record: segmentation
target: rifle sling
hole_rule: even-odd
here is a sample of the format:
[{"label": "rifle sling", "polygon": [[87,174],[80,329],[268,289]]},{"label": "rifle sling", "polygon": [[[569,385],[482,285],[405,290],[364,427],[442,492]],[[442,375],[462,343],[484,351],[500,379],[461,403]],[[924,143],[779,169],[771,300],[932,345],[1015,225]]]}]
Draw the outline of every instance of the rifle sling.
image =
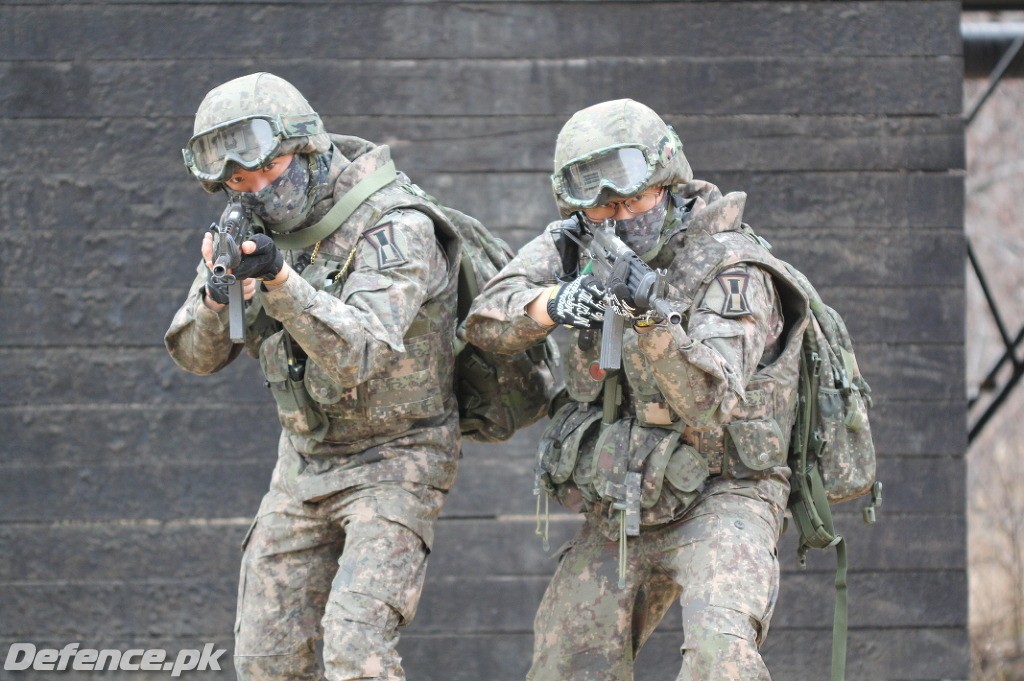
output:
[{"label": "rifle sling", "polygon": [[278,248],[285,250],[299,250],[313,245],[334,233],[355,211],[363,202],[373,194],[398,178],[393,160],[388,162],[361,180],[346,193],[328,212],[320,221],[308,227],[289,233],[280,233],[268,230]]}]

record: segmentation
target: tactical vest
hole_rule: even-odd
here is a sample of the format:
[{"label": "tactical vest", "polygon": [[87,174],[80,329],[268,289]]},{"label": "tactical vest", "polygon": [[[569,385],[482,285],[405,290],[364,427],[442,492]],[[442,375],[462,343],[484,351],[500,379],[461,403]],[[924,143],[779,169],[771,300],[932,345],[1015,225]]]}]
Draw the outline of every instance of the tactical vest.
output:
[{"label": "tactical vest", "polygon": [[318,442],[348,444],[404,433],[426,419],[435,419],[456,409],[452,391],[454,360],[452,331],[455,327],[455,299],[459,245],[458,234],[444,216],[426,201],[394,182],[367,197],[358,210],[322,243],[316,262],[304,268],[300,276],[316,289],[340,297],[358,244],[365,232],[383,221],[390,212],[402,208],[417,209],[431,218],[450,265],[447,283],[442,293],[422,305],[404,337],[405,352],[394,352],[382,362],[379,372],[354,387],[341,387],[310,359],[306,359],[297,344],[282,328],[268,337],[260,347],[260,364],[277,402],[280,422],[287,431]]},{"label": "tactical vest", "polygon": [[566,363],[566,387],[572,401],[556,412],[542,440],[537,472],[540,483],[567,508],[579,511],[601,503],[624,510],[623,535],[637,535],[641,526],[658,525],[677,517],[695,500],[709,476],[720,475],[735,478],[759,478],[785,466],[796,407],[803,330],[808,322],[806,296],[782,262],[775,258],[751,230],[681,234],[682,246],[664,265],[668,269],[666,298],[684,312],[684,327],[701,302],[706,291],[720,272],[745,263],[767,269],[780,296],[785,322],[781,352],[769,365],[760,367],[748,382],[743,399],[723,427],[695,428],[683,423],[662,395],[649,362],[638,346],[638,334],[628,326],[623,337],[622,371],[612,389],[620,391],[617,421],[602,424],[604,393],[610,385],[599,370],[600,331],[571,331]]}]

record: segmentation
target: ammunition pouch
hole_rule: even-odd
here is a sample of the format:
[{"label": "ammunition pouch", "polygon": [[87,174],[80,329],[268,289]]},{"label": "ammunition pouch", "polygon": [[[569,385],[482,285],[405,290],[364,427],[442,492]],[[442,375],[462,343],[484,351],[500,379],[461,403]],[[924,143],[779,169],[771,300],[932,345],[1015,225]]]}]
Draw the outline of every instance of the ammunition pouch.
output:
[{"label": "ammunition pouch", "polygon": [[570,402],[557,411],[543,434],[539,450],[536,472],[541,485],[565,507],[573,511],[589,510],[601,504],[626,511],[626,524],[635,535],[641,526],[656,526],[677,518],[695,501],[709,475],[707,461],[693,447],[683,441],[679,429],[643,426],[630,416],[608,425],[601,424],[602,408],[592,403]]},{"label": "ammunition pouch", "polygon": [[[431,302],[424,306],[406,333],[404,340],[405,353],[394,353],[394,361],[386,362],[383,371],[354,387],[341,386],[313,361],[307,358],[283,328],[270,336],[260,346],[260,364],[277,404],[279,420],[287,431],[321,442],[353,442],[369,437],[406,431],[419,420],[433,418],[445,414],[446,379],[441,375],[445,343],[441,329],[439,303]],[[322,263],[306,267],[301,274],[313,287],[334,295],[341,295],[345,267],[338,261],[325,258]],[[361,290],[373,290],[379,283],[361,283]]]},{"label": "ammunition pouch", "polygon": [[285,430],[321,441],[327,430],[328,424],[327,416],[307,391],[304,381],[305,365],[294,359],[289,364],[289,354],[286,347],[286,331],[280,330],[267,338],[260,347],[260,363],[267,383],[277,404],[279,421]]},{"label": "ammunition pouch", "polygon": [[777,421],[773,418],[746,420],[735,420],[725,424],[726,442],[726,451],[728,455],[728,471],[729,477],[740,479],[764,477],[766,471],[775,467],[785,465],[788,454],[788,436],[783,434]]}]

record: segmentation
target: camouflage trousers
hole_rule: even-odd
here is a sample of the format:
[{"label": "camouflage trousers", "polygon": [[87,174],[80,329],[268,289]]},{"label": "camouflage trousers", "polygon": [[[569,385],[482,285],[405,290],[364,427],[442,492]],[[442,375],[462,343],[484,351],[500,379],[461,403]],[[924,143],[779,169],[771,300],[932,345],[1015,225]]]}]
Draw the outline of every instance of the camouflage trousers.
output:
[{"label": "camouflage trousers", "polygon": [[[446,493],[427,486],[397,483],[377,483],[354,487],[315,503],[300,502],[272,483],[244,545],[235,629],[235,668],[239,681],[384,679],[400,681],[405,678],[397,651],[398,627],[412,621],[422,589],[429,549],[422,537],[441,512]],[[323,638],[323,665],[316,651],[316,643]]]},{"label": "camouflage trousers", "polygon": [[[624,681],[633,679],[633,660],[677,597],[682,605],[682,667],[676,681],[767,681],[771,679],[758,650],[766,635],[778,593],[779,573],[776,546],[780,532],[786,489],[759,496],[754,485],[725,480],[713,482],[709,493],[680,520],[658,528],[642,529],[640,536],[627,539],[626,588],[618,587],[619,551],[617,524],[597,512],[588,514],[581,529],[564,553],[536,614],[534,658],[527,681]],[[786,486],[781,480],[769,482],[777,488]]]}]

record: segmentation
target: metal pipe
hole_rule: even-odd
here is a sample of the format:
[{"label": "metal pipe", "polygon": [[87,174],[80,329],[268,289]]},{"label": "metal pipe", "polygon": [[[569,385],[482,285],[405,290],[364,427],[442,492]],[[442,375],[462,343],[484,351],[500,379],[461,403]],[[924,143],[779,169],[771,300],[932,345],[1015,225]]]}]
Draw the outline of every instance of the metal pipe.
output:
[{"label": "metal pipe", "polygon": [[1024,10],[1024,3],[1020,0],[962,0],[962,11],[997,11]]},{"label": "metal pipe", "polygon": [[[1024,38],[1024,22],[985,22],[979,23],[961,22],[964,62],[964,78],[989,78],[1017,41]],[[1005,70],[1001,77],[1019,78],[1024,76],[1024,60],[1016,59],[1012,63],[1005,66]]]}]

